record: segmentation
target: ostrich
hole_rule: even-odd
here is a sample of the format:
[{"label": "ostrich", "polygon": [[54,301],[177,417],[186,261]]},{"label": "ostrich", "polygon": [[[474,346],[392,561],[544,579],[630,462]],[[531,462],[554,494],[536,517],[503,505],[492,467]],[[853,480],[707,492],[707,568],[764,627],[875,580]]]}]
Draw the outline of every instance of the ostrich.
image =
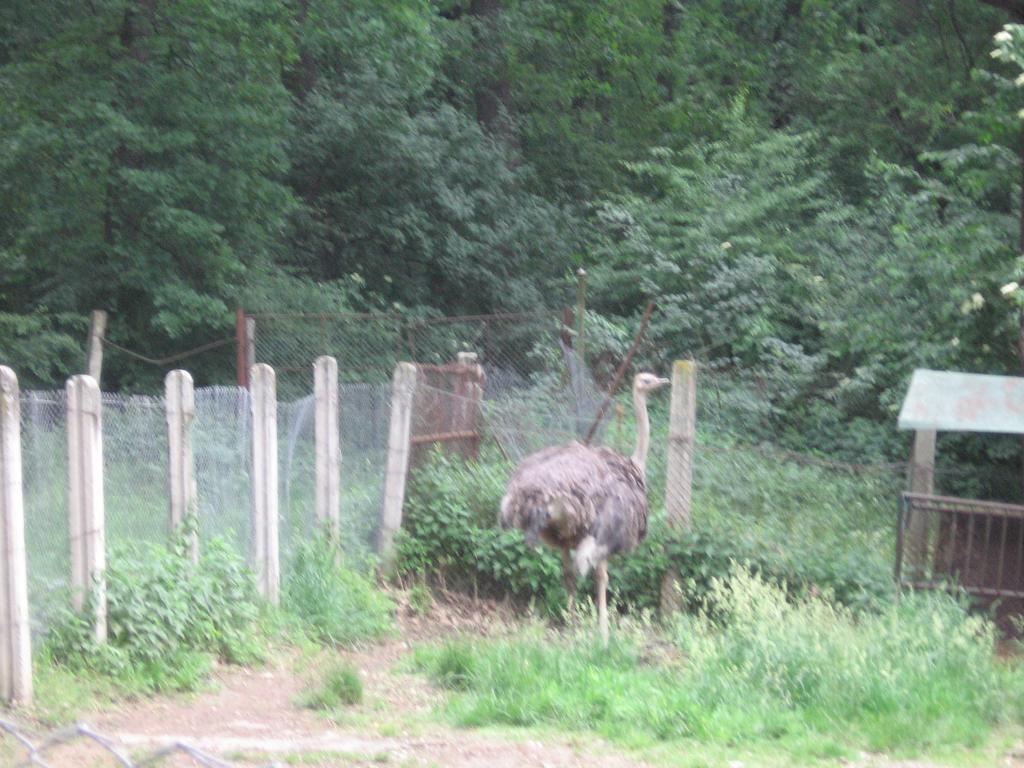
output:
[{"label": "ostrich", "polygon": [[[602,642],[608,644],[607,593],[607,560],[611,555],[633,549],[646,535],[648,512],[645,481],[645,465],[648,451],[650,430],[647,408],[647,394],[667,384],[670,380],[641,372],[633,380],[633,398],[637,428],[636,448],[631,458],[606,448],[586,446],[577,441],[541,450],[526,457],[511,477],[501,504],[499,519],[503,529],[518,527],[524,531],[526,542],[532,549],[539,539],[550,546],[561,550],[564,581],[572,611],[577,572],[582,578],[596,565],[598,616]],[[575,549],[575,564],[569,551]]]}]

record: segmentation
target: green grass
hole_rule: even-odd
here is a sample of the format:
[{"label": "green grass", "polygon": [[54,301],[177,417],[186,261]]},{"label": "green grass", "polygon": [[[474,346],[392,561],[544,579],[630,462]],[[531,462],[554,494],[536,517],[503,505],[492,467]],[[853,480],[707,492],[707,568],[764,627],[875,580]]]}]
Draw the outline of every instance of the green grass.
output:
[{"label": "green grass", "polygon": [[333,646],[352,646],[363,642],[379,640],[393,630],[394,604],[378,590],[370,577],[344,566],[338,562],[338,551],[320,536],[302,543],[297,547],[292,565],[285,577],[282,596],[282,608],[303,622],[312,636],[321,643]]},{"label": "green grass", "polygon": [[686,739],[713,746],[772,744],[814,758],[836,757],[861,749],[915,752],[951,746],[979,746],[999,724],[1019,718],[1024,709],[1024,678],[1018,665],[999,662],[993,656],[994,629],[984,619],[968,616],[959,605],[945,597],[912,598],[874,615],[857,616],[818,597],[790,603],[782,590],[738,570],[727,580],[716,581],[704,615],[682,622],[670,638],[675,654],[650,644],[650,631],[619,629],[607,651],[593,642],[592,635],[559,636],[539,628],[499,641],[460,638],[414,652],[414,666],[453,692],[446,712],[460,725],[540,726],[594,732],[630,746]]},{"label": "green grass", "polygon": [[349,663],[339,660],[331,660],[323,671],[320,677],[309,690],[304,692],[299,701],[304,708],[330,712],[361,703],[363,699],[363,685],[358,671]]}]

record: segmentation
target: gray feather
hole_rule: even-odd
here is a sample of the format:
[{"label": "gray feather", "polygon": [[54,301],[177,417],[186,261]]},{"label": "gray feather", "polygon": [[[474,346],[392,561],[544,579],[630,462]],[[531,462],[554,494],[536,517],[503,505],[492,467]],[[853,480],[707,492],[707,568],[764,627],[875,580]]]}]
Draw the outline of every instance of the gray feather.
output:
[{"label": "gray feather", "polygon": [[[605,448],[584,446],[578,442],[544,449],[525,458],[511,477],[501,504],[499,519],[503,528],[521,528],[528,540],[538,537],[551,546],[566,549],[577,549],[586,537],[593,537],[593,554],[583,558],[588,564],[592,557],[601,558],[631,549],[643,539],[647,530],[648,507],[643,473],[632,460]],[[583,563],[577,562],[581,572]]]}]

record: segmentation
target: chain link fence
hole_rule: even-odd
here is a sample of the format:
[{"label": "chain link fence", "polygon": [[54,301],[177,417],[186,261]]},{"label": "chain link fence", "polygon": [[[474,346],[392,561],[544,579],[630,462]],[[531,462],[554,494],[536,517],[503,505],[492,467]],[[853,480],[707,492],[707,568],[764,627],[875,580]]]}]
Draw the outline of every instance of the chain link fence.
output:
[{"label": "chain link fence", "polygon": [[[270,363],[278,373],[278,428],[281,561],[285,576],[297,544],[315,530],[312,365],[318,354],[333,354],[340,363],[339,413],[342,465],[340,512],[342,546],[354,563],[374,552],[382,505],[391,402],[390,379],[397,360],[420,363],[411,427],[414,469],[434,450],[476,460],[504,476],[527,454],[586,436],[595,422],[621,359],[609,356],[607,345],[590,338],[585,362],[570,345],[577,342],[555,313],[422,320],[380,315],[256,315],[256,359]],[[809,406],[802,377],[782,370],[750,371],[710,363],[698,366],[691,505],[693,517],[734,527],[758,526],[772,530],[772,540],[798,546],[857,548],[890,556],[896,503],[906,482],[907,462],[877,464],[835,461],[824,437],[807,435],[804,444],[826,446],[818,453],[782,450],[773,426],[797,404]],[[160,397],[103,395],[107,511],[110,543],[163,540],[167,534],[167,452],[163,402]],[[48,602],[68,584],[66,425],[64,392],[25,392],[22,409],[31,603],[36,631],[46,626]],[[248,391],[234,387],[197,388],[193,436],[201,538],[226,537],[244,557],[252,555],[251,494],[251,417]],[[630,394],[632,375],[644,368],[665,376],[670,360],[645,341],[611,403],[599,418],[593,441],[630,456],[636,442],[637,422]],[[667,388],[649,397],[651,440],[646,470],[651,510],[664,509],[667,479],[677,469],[667,464],[669,395]],[[1005,482],[948,463],[940,444],[936,489],[945,492],[999,493]]]},{"label": "chain link fence", "polygon": [[[21,414],[27,555],[31,620],[35,637],[44,634],[55,612],[68,603],[70,564],[68,528],[67,404],[64,391],[23,392]],[[169,535],[168,447],[165,403],[163,397],[102,393],[104,488],[107,549],[166,541]],[[249,393],[237,387],[196,388],[192,438],[200,542],[223,537],[243,558],[251,558],[254,550],[251,505],[252,420]],[[390,385],[351,383],[339,388],[342,462],[340,528],[341,543],[351,563],[365,563],[373,552],[382,505],[390,412]],[[314,458],[313,395],[278,404],[281,562],[286,576],[297,543],[314,532]]]},{"label": "chain link fence", "polygon": [[295,397],[307,392],[311,364],[320,354],[336,357],[342,381],[373,383],[389,381],[396,364],[401,361],[440,365],[454,362],[459,352],[469,351],[477,353],[479,362],[487,368],[490,385],[502,389],[525,381],[534,373],[551,367],[552,359],[558,359],[558,340],[565,332],[558,312],[423,318],[383,314],[284,314],[260,313],[249,315],[256,323],[254,356],[257,362],[270,364],[277,371],[279,392],[282,397]]},{"label": "chain link fence", "polygon": [[[148,753],[127,753],[117,747],[113,740],[98,733],[83,723],[57,730],[38,738],[33,736],[13,722],[0,718],[0,759],[11,768],[73,768],[96,765],[115,765],[121,768],[143,768],[147,766],[202,766],[206,768],[232,768],[235,764],[216,757],[180,741],[172,743]],[[282,763],[270,762],[254,768],[279,768]]]},{"label": "chain link fence", "polygon": [[44,631],[55,611],[66,597],[70,586],[70,549],[68,519],[68,466],[67,407],[65,391],[22,392],[20,413],[21,419],[25,536],[32,631],[37,636]]}]

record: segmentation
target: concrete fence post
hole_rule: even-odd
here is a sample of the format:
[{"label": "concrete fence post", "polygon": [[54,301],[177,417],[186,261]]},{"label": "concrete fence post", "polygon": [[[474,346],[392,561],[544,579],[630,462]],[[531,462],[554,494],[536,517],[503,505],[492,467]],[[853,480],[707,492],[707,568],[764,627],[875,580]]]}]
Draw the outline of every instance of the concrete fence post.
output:
[{"label": "concrete fence post", "polygon": [[192,443],[192,427],[195,416],[195,404],[193,380],[190,374],[183,370],[172,370],[165,378],[165,404],[168,435],[169,469],[169,529],[171,536],[176,536],[186,531],[190,541],[190,551],[193,562],[198,562],[198,504]]},{"label": "concrete fence post", "polygon": [[101,393],[96,381],[88,375],[75,375],[66,384],[68,429],[69,523],[73,607],[80,612],[84,609],[91,590],[94,597],[94,636],[98,642],[106,641],[106,591],[104,578],[105,562],[105,511],[104,507]]},{"label": "concrete fence post", "polygon": [[393,563],[393,543],[395,535],[401,526],[406,482],[410,455],[410,431],[413,399],[417,378],[417,367],[410,363],[399,363],[396,367],[393,378],[391,411],[383,508],[378,549],[385,570],[390,569]]},{"label": "concrete fence post", "polygon": [[[665,499],[668,523],[678,534],[690,530],[692,509],[692,482],[695,440],[696,408],[696,364],[691,360],[675,361],[672,374],[667,457]],[[681,587],[679,574],[676,566],[670,566],[663,578],[661,592],[661,615],[666,618],[679,611],[681,607]]]},{"label": "concrete fence post", "polygon": [[696,364],[691,360],[675,362],[672,375],[669,423],[669,442],[667,452],[666,491],[666,506],[669,523],[680,530],[688,530],[691,524],[692,482],[695,436],[696,408]]},{"label": "concrete fence post", "polygon": [[24,516],[20,428],[20,401],[17,377],[11,368],[0,366],[0,700],[11,703],[26,704],[32,701],[32,676],[27,585],[27,569],[24,533]]},{"label": "concrete fence post", "polygon": [[339,530],[340,492],[340,442],[338,412],[339,404],[338,367],[336,359],[330,356],[317,357],[314,366],[315,429],[315,505],[317,522],[321,529],[327,531],[332,541],[337,541]]},{"label": "concrete fence post", "polygon": [[103,355],[103,341],[108,318],[107,313],[102,310],[92,310],[90,317],[90,327],[87,345],[86,373],[99,383],[101,378]]},{"label": "concrete fence post", "polygon": [[253,365],[249,372],[249,385],[251,393],[252,425],[252,491],[253,495],[254,567],[261,595],[272,604],[278,604],[280,580],[278,522],[279,524],[277,420],[276,384],[274,371],[268,364]]}]

